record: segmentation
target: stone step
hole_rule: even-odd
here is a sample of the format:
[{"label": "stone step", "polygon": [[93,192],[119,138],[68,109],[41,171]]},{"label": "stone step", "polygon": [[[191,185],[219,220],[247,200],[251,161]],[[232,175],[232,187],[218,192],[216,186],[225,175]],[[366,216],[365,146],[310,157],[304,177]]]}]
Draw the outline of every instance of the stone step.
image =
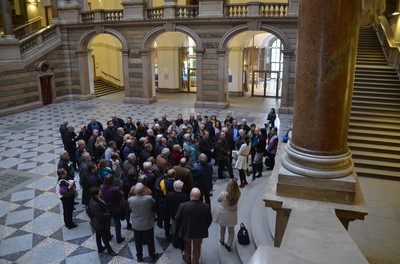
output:
[{"label": "stone step", "polygon": [[370,96],[368,97],[375,96],[376,98],[376,100],[380,100],[380,98],[386,98],[388,97],[400,99],[400,91],[391,90],[387,90],[377,91],[370,89],[372,90],[364,90],[359,88],[355,88],[353,92],[353,95],[360,96]]},{"label": "stone step", "polygon": [[388,86],[395,85],[394,89],[395,87],[400,93],[400,80],[398,79],[388,78],[381,80],[383,79],[374,79],[373,77],[369,76],[362,76],[356,75],[355,78],[355,83],[358,84],[363,84],[363,83],[379,85],[386,85]]},{"label": "stone step", "polygon": [[263,171],[263,177],[259,178],[252,182],[251,177],[247,177],[249,183],[246,187],[242,189],[242,194],[238,204],[239,208],[238,217],[238,224],[243,223],[248,230],[250,238],[250,245],[240,245],[236,240],[236,249],[240,258],[243,263],[248,263],[250,259],[256,250],[256,246],[253,238],[252,221],[251,217],[254,204],[257,200],[262,202],[261,195],[265,189],[268,180],[266,176],[270,175],[271,171]]},{"label": "stone step", "polygon": [[393,109],[398,109],[399,107],[399,105],[394,98],[391,102],[387,102],[379,101],[380,102],[374,101],[375,99],[371,98],[373,99],[363,96],[353,96],[353,106],[367,106],[384,108]]},{"label": "stone step", "polygon": [[[253,239],[255,244],[257,248],[263,245],[272,246],[274,245],[273,235],[270,230],[268,221],[269,221],[267,213],[267,209],[271,209],[266,207],[261,195],[254,203],[251,216],[251,227],[253,235]],[[268,182],[270,177],[266,176],[267,180],[263,192],[264,193]],[[258,179],[265,178],[263,177]]]},{"label": "stone step", "polygon": [[392,79],[396,80],[400,80],[399,76],[395,73],[384,74],[367,72],[356,72],[355,79],[359,79],[368,78],[366,77],[372,78],[375,80],[381,80],[379,79],[386,80],[392,80]]},{"label": "stone step", "polygon": [[395,109],[397,104],[397,106],[399,106],[398,101],[399,103],[399,99],[394,97],[390,97],[386,96],[387,97],[382,96],[378,97],[372,96],[360,95],[354,94],[353,97],[354,101],[371,102],[371,104],[378,105],[384,104],[387,105],[393,105]]},{"label": "stone step", "polygon": [[400,140],[400,131],[393,131],[377,130],[372,132],[370,129],[359,128],[351,128],[350,126],[348,133],[349,135],[356,136],[369,136],[373,135],[373,136],[387,139],[391,139]]},{"label": "stone step", "polygon": [[360,91],[384,93],[389,93],[400,94],[400,90],[396,87],[385,86],[377,85],[366,86],[357,84],[355,84],[353,88],[354,91]]},{"label": "stone step", "polygon": [[376,153],[366,151],[352,150],[352,154],[353,158],[358,159],[369,160],[370,162],[377,161],[395,162],[399,162],[400,160],[400,155],[382,153],[377,156]]},{"label": "stone step", "polygon": [[348,137],[348,142],[361,143],[365,143],[367,144],[371,142],[374,142],[374,144],[386,146],[395,146],[400,147],[400,141],[396,139],[390,138],[379,137],[374,135],[369,134],[363,135],[353,135],[349,134]]},{"label": "stone step", "polygon": [[367,116],[365,117],[361,117],[351,116],[350,119],[350,123],[356,122],[357,123],[363,123],[374,124],[377,126],[386,125],[390,125],[397,126],[400,132],[400,119],[393,119],[375,118]]},{"label": "stone step", "polygon": [[374,62],[362,60],[357,60],[356,63],[358,65],[362,64],[373,65],[387,65],[387,62],[385,61],[374,61]]},{"label": "stone step", "polygon": [[351,115],[353,117],[368,117],[384,119],[389,120],[399,120],[400,118],[400,113],[396,114],[388,113],[386,112],[382,113],[378,113],[366,110],[364,111],[357,111],[352,108]]},{"label": "stone step", "polygon": [[400,155],[400,147],[390,146],[382,146],[375,144],[372,142],[368,144],[360,143],[348,142],[348,145],[351,150],[364,151],[368,151],[375,152],[376,155],[380,155],[382,153],[391,154]]},{"label": "stone step", "polygon": [[375,161],[361,159],[355,158],[353,158],[353,162],[354,162],[356,167],[359,168],[368,168],[376,170],[385,170],[389,171],[400,172],[400,160],[397,162],[378,161],[374,160]]},{"label": "stone step", "polygon": [[373,177],[391,179],[400,179],[400,172],[391,171],[374,169],[358,167],[355,168],[358,176],[365,177]]},{"label": "stone step", "polygon": [[349,128],[354,128],[361,129],[359,128],[370,130],[371,132],[374,131],[389,131],[394,132],[396,133],[400,131],[398,125],[384,124],[369,123],[357,122],[354,121],[349,123]]}]

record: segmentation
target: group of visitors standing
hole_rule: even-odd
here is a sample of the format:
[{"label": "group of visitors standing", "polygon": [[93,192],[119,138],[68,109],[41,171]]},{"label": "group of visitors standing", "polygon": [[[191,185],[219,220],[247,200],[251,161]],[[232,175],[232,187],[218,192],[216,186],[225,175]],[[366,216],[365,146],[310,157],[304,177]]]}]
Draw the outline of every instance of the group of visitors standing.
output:
[{"label": "group of visitors standing", "polygon": [[[120,243],[126,241],[121,232],[121,220],[127,220],[127,229],[133,229],[138,262],[143,260],[142,244],[147,243],[149,256],[153,262],[158,258],[154,245],[154,223],[164,229],[166,238],[170,241],[177,236],[184,238],[184,262],[189,263],[198,263],[202,239],[208,236],[208,229],[212,220],[210,205],[210,197],[213,186],[212,177],[213,172],[212,159],[218,167],[218,178],[223,179],[226,167],[230,180],[226,189],[217,199],[221,204],[216,221],[221,225],[221,243],[230,252],[233,240],[233,229],[237,222],[237,205],[240,195],[240,188],[248,184],[246,178],[249,174],[249,166],[253,167],[253,180],[262,176],[263,164],[263,157],[267,156],[266,161],[267,169],[273,169],[278,140],[276,134],[277,130],[274,126],[275,113],[272,109],[265,128],[257,128],[255,124],[248,126],[246,120],[242,119],[240,125],[229,111],[223,123],[219,121],[215,115],[211,117],[191,114],[189,119],[184,119],[180,114],[176,120],[169,121],[164,114],[161,119],[155,118],[152,128],[148,122],[134,122],[130,116],[125,122],[113,114],[105,127],[93,117],[88,125],[82,125],[78,136],[66,120],[60,127],[60,131],[65,150],[60,156],[60,161],[58,166],[59,184],[65,191],[61,197],[63,204],[65,225],[69,228],[77,227],[72,218],[75,195],[75,172],[79,172],[79,183],[82,188],[82,201],[91,220],[91,224],[96,233],[96,241],[99,254],[107,249],[107,254],[116,255],[109,243],[113,236],[110,231],[111,222],[114,222],[116,241]],[[240,175],[240,186],[236,181],[233,174],[232,164],[233,158]],[[224,239],[226,227],[228,230],[228,241]]]}]

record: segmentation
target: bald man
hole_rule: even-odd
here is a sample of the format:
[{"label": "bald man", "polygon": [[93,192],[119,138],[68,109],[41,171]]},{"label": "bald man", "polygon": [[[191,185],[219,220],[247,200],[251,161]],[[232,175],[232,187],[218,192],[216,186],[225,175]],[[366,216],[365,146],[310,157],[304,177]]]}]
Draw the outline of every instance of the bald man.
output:
[{"label": "bald man", "polygon": [[190,201],[180,204],[178,211],[175,217],[176,223],[176,228],[175,232],[178,232],[178,237],[183,237],[184,243],[184,259],[185,263],[189,263],[198,264],[200,256],[202,239],[208,237],[208,229],[211,224],[212,220],[211,210],[209,205],[200,201],[201,193],[198,188],[193,188],[190,193]]}]

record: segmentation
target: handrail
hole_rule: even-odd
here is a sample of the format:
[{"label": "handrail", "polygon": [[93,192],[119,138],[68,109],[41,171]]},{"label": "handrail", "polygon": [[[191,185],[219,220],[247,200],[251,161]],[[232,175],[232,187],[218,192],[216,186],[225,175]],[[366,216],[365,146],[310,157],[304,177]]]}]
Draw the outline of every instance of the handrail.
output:
[{"label": "handrail", "polygon": [[47,41],[57,35],[56,25],[50,25],[21,40],[20,41],[20,47],[21,55],[22,55],[32,49]]},{"label": "handrail", "polygon": [[396,69],[400,76],[400,44],[395,43],[394,40],[394,34],[390,25],[386,17],[384,16],[380,16],[379,18],[381,23],[378,25],[375,24],[374,27],[377,33],[378,37],[379,40],[383,48],[385,56],[387,60],[388,64],[396,68]]},{"label": "handrail", "polygon": [[15,37],[20,40],[33,33],[38,31],[42,27],[41,25],[41,21],[42,17],[37,17],[32,19],[25,24],[17,27],[14,29],[13,30]]},{"label": "handrail", "polygon": [[120,82],[120,79],[117,78],[103,71],[100,72],[102,73],[106,76],[110,77],[115,80],[119,82]]}]

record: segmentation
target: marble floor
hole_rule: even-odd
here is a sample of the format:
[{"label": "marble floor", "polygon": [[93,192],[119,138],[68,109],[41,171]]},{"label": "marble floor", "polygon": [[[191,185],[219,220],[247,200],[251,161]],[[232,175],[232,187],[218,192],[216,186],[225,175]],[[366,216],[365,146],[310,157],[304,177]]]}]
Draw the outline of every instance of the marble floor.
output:
[{"label": "marble floor", "polygon": [[[231,107],[227,110],[205,109],[194,109],[195,94],[180,94],[178,100],[175,95],[159,94],[157,103],[149,105],[122,104],[122,92],[107,96],[87,101],[71,101],[49,105],[36,109],[0,118],[0,263],[136,263],[133,232],[125,229],[126,223],[122,224],[126,242],[118,244],[113,240],[111,245],[119,255],[115,257],[97,253],[96,247],[86,214],[81,205],[77,205],[74,214],[78,227],[71,230],[66,229],[63,224],[59,199],[54,195],[56,180],[55,172],[59,154],[64,151],[58,129],[63,120],[68,120],[70,125],[75,126],[77,131],[82,124],[87,124],[92,116],[104,124],[114,114],[124,119],[131,115],[135,121],[151,121],[165,113],[170,119],[175,119],[179,112],[188,117],[189,113],[216,114],[220,119],[224,118],[228,110],[233,112],[233,116],[238,119],[246,118],[249,122],[262,126],[271,107],[279,108],[279,100],[267,98],[231,98]],[[360,181],[370,213],[364,221],[358,221],[350,224],[350,234],[371,263],[400,263],[400,184],[396,181],[362,178]],[[170,257],[176,253],[168,244],[162,231],[156,227],[155,231],[157,252],[164,253],[157,263],[179,263],[179,257]],[[202,249],[210,255],[203,257],[203,264],[219,263],[218,252],[212,249],[218,244],[216,239],[208,239],[210,244]],[[279,115],[278,125],[281,136],[291,120],[291,115]]]}]

